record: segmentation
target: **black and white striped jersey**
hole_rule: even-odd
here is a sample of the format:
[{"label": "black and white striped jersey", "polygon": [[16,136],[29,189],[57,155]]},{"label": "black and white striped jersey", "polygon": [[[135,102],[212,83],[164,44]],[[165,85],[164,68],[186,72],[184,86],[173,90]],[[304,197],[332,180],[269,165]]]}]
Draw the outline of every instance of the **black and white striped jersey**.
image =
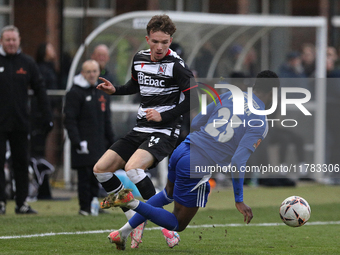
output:
[{"label": "black and white striped jersey", "polygon": [[[181,119],[183,117],[176,111],[172,111],[171,118],[167,115],[169,110],[173,109],[184,100],[185,97],[191,95],[185,92],[186,96],[181,92],[190,89],[190,79],[193,78],[193,74],[180,57],[173,51],[169,49],[168,53],[161,61],[155,62],[150,60],[150,50],[144,50],[137,53],[134,57],[132,65],[132,79],[134,86],[139,86],[141,101],[137,116],[137,124],[132,130],[149,133],[158,132],[177,137],[179,135]],[[145,109],[152,108],[161,113],[162,118],[162,122],[147,121],[145,117]],[[187,103],[186,105],[187,111],[191,110]],[[179,106],[176,110],[182,106]]]}]

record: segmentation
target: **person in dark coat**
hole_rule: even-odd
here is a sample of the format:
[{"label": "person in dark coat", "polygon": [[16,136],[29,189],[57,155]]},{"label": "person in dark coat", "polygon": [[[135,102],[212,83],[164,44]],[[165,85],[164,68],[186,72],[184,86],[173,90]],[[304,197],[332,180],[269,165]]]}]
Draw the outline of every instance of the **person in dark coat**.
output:
[{"label": "person in dark coat", "polygon": [[[54,66],[54,62],[56,55],[54,48],[51,43],[43,43],[39,45],[36,54],[36,60],[37,64],[45,82],[46,90],[54,90],[58,89],[57,73]],[[43,117],[39,110],[39,106],[36,99],[32,97],[31,102],[31,149],[30,147],[31,157],[38,158],[45,158],[45,149],[47,136],[48,134],[43,130],[39,124]],[[57,115],[58,108],[60,105],[60,99],[55,97],[50,97],[50,101],[53,115]]]},{"label": "person in dark coat", "polygon": [[[30,147],[31,165],[33,169],[41,169],[42,171],[46,171],[50,173],[54,171],[54,165],[59,153],[58,152],[58,148],[62,147],[61,141],[63,140],[58,137],[62,132],[60,132],[61,124],[60,120],[61,110],[61,97],[51,95],[49,99],[51,105],[53,116],[54,127],[53,131],[46,133],[40,124],[43,118],[42,114],[39,110],[39,106],[36,98],[32,97],[30,102],[31,110],[31,118],[30,122],[31,126],[30,133]],[[54,63],[56,59],[56,54],[55,49],[51,43],[40,43],[36,52],[36,62],[44,80],[45,84],[47,90],[58,90],[58,78]],[[49,174],[45,174],[42,183],[40,180],[39,184],[37,198],[40,199],[52,199],[52,195],[50,187]],[[38,167],[36,166],[36,162],[38,162]]]},{"label": "person in dark coat", "polygon": [[17,27],[11,25],[3,28],[1,32],[0,63],[0,166],[0,214],[5,214],[6,210],[6,200],[4,167],[6,159],[6,144],[9,140],[12,166],[16,187],[16,193],[15,197],[16,203],[15,213],[20,214],[27,214],[38,213],[25,202],[28,195],[28,182],[29,184],[28,170],[29,140],[28,142],[29,125],[28,88],[32,89],[38,101],[39,109],[42,113],[41,128],[47,133],[53,126],[52,115],[43,79],[40,73],[37,65],[31,57],[21,52],[20,45],[20,35]]},{"label": "person in dark coat", "polygon": [[114,134],[112,130],[110,106],[110,99],[108,94],[96,89],[98,77],[100,73],[99,64],[94,60],[88,60],[83,63],[81,73],[75,76],[73,82],[73,86],[66,95],[64,110],[64,125],[67,130],[68,135],[71,142],[71,162],[72,168],[77,170],[78,176],[78,196],[80,208],[79,214],[86,216],[90,214],[91,202],[93,197],[97,197],[99,188],[97,179],[93,175],[93,168],[96,162],[114,141]]}]

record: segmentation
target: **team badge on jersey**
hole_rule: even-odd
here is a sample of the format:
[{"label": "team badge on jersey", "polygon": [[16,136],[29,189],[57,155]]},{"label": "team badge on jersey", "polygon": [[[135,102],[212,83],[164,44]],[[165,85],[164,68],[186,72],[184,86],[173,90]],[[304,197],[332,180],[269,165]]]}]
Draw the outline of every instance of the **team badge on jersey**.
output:
[{"label": "team badge on jersey", "polygon": [[101,111],[104,112],[105,112],[106,108],[106,103],[105,105],[106,101],[106,100],[102,94],[98,100],[100,102],[101,106]]},{"label": "team badge on jersey", "polygon": [[15,72],[18,74],[25,74],[28,72],[26,71],[21,67],[20,69]]},{"label": "team badge on jersey", "polygon": [[167,66],[167,64],[160,64],[158,70],[157,74],[161,74],[165,75],[166,70]]},{"label": "team badge on jersey", "polygon": [[256,150],[257,148],[260,144],[262,141],[262,139],[258,139],[256,143],[253,144],[253,146]]}]

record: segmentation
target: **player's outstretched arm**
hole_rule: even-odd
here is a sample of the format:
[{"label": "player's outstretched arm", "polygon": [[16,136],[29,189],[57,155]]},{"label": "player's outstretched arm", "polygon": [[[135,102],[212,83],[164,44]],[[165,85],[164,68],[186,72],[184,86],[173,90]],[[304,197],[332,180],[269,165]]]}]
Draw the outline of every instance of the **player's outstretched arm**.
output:
[{"label": "player's outstretched arm", "polygon": [[235,205],[239,212],[243,214],[244,216],[244,223],[245,221],[248,225],[249,224],[253,217],[252,209],[243,202],[236,202]]},{"label": "player's outstretched arm", "polygon": [[98,78],[104,82],[102,83],[100,83],[97,87],[97,89],[101,90],[110,95],[114,94],[116,91],[116,90],[112,83],[106,79],[101,77]]}]

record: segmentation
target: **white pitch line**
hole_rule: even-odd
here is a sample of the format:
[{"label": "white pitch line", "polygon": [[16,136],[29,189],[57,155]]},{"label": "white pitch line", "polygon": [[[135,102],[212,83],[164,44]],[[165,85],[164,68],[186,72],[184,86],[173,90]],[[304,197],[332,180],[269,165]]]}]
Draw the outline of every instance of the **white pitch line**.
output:
[{"label": "white pitch line", "polygon": [[[36,234],[28,235],[6,236],[0,236],[0,239],[18,239],[23,238],[44,237],[48,236],[67,235],[71,235],[92,234],[105,233],[109,233],[113,231],[113,229],[109,229],[107,230],[102,230],[84,231],[70,232],[48,233]],[[283,226],[286,224],[282,223],[256,223],[254,224],[216,224],[194,225],[190,225],[186,227],[189,228],[203,228],[224,227],[252,227],[256,226],[265,227],[279,226]],[[309,222],[304,226],[321,225],[340,225],[340,221],[327,221],[325,222],[318,221],[314,222]],[[150,228],[145,228],[145,230],[157,230],[162,229],[159,227],[154,227]]]}]

